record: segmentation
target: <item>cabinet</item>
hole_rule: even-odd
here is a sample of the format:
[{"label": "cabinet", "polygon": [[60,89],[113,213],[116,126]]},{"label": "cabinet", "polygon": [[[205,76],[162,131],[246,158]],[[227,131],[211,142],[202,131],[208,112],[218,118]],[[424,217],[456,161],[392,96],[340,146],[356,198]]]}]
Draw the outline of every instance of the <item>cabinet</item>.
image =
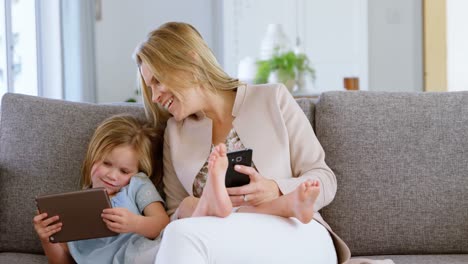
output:
[{"label": "cabinet", "polygon": [[292,46],[299,36],[304,50],[315,68],[317,77],[315,85],[308,84],[311,93],[320,93],[324,91],[344,89],[343,81],[345,77],[359,77],[359,89],[378,91],[422,91],[423,75],[422,64],[422,0],[378,0],[254,0],[221,0],[218,20],[221,30],[219,54],[223,65],[229,74],[237,77],[237,66],[240,60],[247,56],[258,57],[260,50],[260,44],[269,23],[282,24]]},{"label": "cabinet", "polygon": [[361,0],[272,0],[223,0],[220,8],[222,16],[218,18],[223,29],[221,52],[223,66],[230,75],[237,76],[237,68],[239,61],[247,56],[258,58],[260,51],[260,45],[268,25],[272,23],[281,24],[289,40],[292,49],[294,46],[299,38],[303,49],[310,59],[312,65],[316,71],[317,79],[313,85],[309,79],[307,83],[308,91],[313,94],[331,90],[343,90],[343,77],[358,76],[361,81],[361,89],[366,89],[367,71],[367,0]]}]

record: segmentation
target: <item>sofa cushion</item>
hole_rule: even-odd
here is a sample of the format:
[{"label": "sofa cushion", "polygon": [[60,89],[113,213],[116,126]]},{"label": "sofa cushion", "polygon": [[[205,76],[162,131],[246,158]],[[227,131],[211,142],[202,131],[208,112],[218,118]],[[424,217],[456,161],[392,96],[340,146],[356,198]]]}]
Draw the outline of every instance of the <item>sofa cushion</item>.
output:
[{"label": "sofa cushion", "polygon": [[0,253],[0,263],[8,264],[12,263],[23,264],[25,263],[30,264],[44,264],[48,263],[47,259],[45,255],[32,254],[24,253]]},{"label": "sofa cushion", "polygon": [[402,93],[362,92],[329,92],[322,94],[316,106],[316,134],[326,153],[326,162],[336,174],[338,185],[338,190],[334,201],[323,210],[323,216],[333,229],[346,241],[354,255],[409,254],[435,254],[468,253],[468,139],[466,135],[468,130],[468,92],[432,93]]},{"label": "sofa cushion", "polygon": [[363,258],[377,260],[391,259],[395,264],[464,264],[468,263],[468,254],[463,254],[465,255],[459,254],[450,255],[395,255],[373,256],[369,256],[357,257],[359,258]]},{"label": "sofa cushion", "polygon": [[80,173],[82,163],[90,137],[99,123],[104,119],[112,115],[125,112],[134,114],[140,117],[144,117],[144,111],[141,106],[131,105],[101,105],[70,102],[16,94],[5,94],[1,104],[0,148],[0,218],[2,222],[0,226],[0,252],[17,252],[42,253],[42,249],[32,224],[32,219],[36,211],[34,199],[39,194],[55,193],[79,189]]}]

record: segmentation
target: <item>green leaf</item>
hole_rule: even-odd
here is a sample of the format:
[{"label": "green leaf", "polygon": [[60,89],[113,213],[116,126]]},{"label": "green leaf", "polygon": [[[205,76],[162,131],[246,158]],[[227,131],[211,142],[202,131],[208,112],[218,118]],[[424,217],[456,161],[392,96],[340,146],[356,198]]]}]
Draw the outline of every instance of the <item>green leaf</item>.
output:
[{"label": "green leaf", "polygon": [[257,61],[257,67],[258,65],[257,72],[255,78],[254,83],[259,84],[263,83],[267,83],[269,74],[270,74],[271,70],[271,66],[269,61]]},{"label": "green leaf", "polygon": [[278,77],[282,83],[292,79],[295,79],[298,72],[305,72],[309,74],[314,81],[315,77],[315,71],[309,64],[309,60],[306,54],[296,54],[292,51],[281,53],[279,53],[277,49],[271,59],[267,60],[261,60],[257,61],[257,71],[254,83],[258,84],[263,83],[267,83],[270,73],[276,71],[278,72]]}]

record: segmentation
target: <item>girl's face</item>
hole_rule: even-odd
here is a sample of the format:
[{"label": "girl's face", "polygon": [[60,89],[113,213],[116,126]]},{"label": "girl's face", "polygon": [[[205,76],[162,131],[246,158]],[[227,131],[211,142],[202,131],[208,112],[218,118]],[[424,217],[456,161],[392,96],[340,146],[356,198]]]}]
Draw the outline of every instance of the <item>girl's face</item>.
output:
[{"label": "girl's face", "polygon": [[146,85],[146,86],[150,88],[152,93],[152,102],[156,103],[160,105],[170,113],[177,121],[181,121],[188,116],[202,110],[202,101],[198,98],[203,98],[199,87],[188,88],[183,90],[183,95],[186,100],[182,101],[171,92],[166,85],[161,83],[154,77],[147,64],[143,62],[140,67],[140,71]]},{"label": "girl's face", "polygon": [[137,154],[132,147],[126,145],[115,147],[108,155],[104,156],[102,160],[100,160],[93,164],[91,172],[92,188],[100,187],[104,187],[109,195],[112,195],[118,192],[124,186],[128,185],[132,176],[138,173],[138,167],[139,163]]}]

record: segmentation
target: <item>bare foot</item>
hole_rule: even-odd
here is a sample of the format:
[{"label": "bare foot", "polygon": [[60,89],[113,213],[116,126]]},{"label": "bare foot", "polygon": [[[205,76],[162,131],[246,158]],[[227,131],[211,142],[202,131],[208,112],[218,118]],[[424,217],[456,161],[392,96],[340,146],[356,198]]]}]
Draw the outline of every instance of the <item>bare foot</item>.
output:
[{"label": "bare foot", "polygon": [[208,174],[206,183],[199,201],[192,216],[209,216],[226,217],[232,212],[232,203],[227,192],[225,185],[225,177],[228,165],[228,161],[226,153],[226,146],[221,143],[215,147],[210,155],[208,163]]},{"label": "bare foot", "polygon": [[292,215],[303,223],[309,223],[313,219],[314,211],[314,204],[320,192],[319,182],[314,180],[308,180],[297,187],[295,191],[294,191],[288,195],[291,203]]}]

